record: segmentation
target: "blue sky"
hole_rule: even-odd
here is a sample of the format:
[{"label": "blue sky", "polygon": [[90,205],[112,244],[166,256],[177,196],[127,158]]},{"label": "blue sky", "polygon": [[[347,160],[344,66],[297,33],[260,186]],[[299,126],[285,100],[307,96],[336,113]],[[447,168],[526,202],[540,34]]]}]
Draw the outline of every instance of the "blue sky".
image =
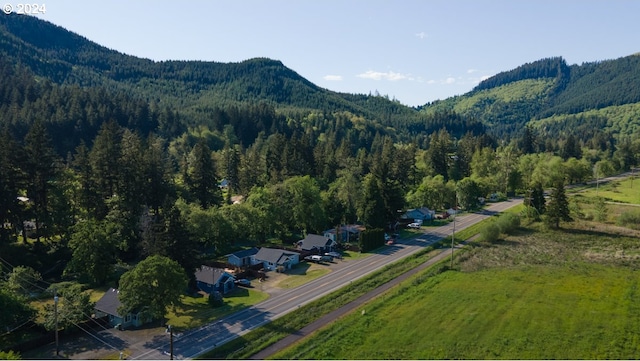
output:
[{"label": "blue sky", "polygon": [[193,1],[135,0],[86,1],[46,0],[46,13],[38,16],[107,47],[128,54],[155,60],[173,59],[236,62],[255,57],[267,57],[276,59],[314,83],[330,90],[353,93],[378,93],[414,106],[468,92],[483,78],[545,57],[562,56],[571,64],[618,58],[640,52],[640,20],[640,1],[630,0],[499,0],[399,0],[393,1],[331,0]]}]

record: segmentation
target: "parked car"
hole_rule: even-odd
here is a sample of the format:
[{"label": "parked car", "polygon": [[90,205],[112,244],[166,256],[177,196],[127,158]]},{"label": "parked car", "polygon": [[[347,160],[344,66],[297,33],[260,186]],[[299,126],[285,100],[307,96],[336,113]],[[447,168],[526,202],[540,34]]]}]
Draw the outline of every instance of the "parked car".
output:
[{"label": "parked car", "polygon": [[324,256],[329,256],[335,258],[341,259],[342,257],[341,253],[337,252],[328,252],[324,254],[326,255]]},{"label": "parked car", "polygon": [[415,222],[411,223],[409,223],[407,227],[411,228],[418,229],[421,227],[421,223]]},{"label": "parked car", "polygon": [[306,256],[304,259],[308,261],[317,262],[323,261],[322,260],[322,256],[318,255],[309,255],[311,256]]},{"label": "parked car", "polygon": [[321,256],[321,261],[326,262],[333,262],[333,257],[329,255],[328,255],[324,254],[326,255]]},{"label": "parked car", "polygon": [[238,279],[234,281],[236,285],[245,286],[247,287],[251,285],[251,282],[247,279]]},{"label": "parked car", "polygon": [[391,239],[386,242],[387,245],[391,245],[395,244],[395,240],[393,239]]}]

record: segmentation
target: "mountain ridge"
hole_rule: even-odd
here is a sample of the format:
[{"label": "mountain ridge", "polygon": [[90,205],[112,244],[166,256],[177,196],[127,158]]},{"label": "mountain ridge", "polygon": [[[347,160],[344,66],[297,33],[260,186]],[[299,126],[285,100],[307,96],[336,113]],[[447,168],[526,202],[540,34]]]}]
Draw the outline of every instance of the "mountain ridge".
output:
[{"label": "mountain ridge", "polygon": [[431,129],[412,125],[428,122],[434,114],[446,114],[453,111],[464,117],[481,121],[496,136],[515,137],[529,122],[562,114],[577,114],[588,111],[640,102],[640,58],[637,54],[615,59],[570,65],[560,56],[540,59],[497,74],[481,82],[467,93],[417,107],[409,107],[386,97],[335,92],[318,86],[277,60],[261,57],[230,63],[190,60],[170,60],[156,61],[125,54],[98,44],[80,35],[38,18],[14,15],[0,17],[0,55],[8,61],[27,68],[37,77],[44,78],[61,85],[78,85],[82,87],[98,87],[140,98],[159,107],[178,109],[194,124],[203,123],[202,113],[208,109],[227,108],[240,105],[264,102],[283,112],[296,111],[349,112],[376,122],[385,127],[418,129]]}]

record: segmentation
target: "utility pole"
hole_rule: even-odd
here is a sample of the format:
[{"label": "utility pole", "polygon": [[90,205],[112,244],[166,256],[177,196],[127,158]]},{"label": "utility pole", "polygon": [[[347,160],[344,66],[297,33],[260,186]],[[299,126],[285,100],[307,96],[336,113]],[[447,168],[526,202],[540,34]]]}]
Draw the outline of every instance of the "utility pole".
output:
[{"label": "utility pole", "polygon": [[453,227],[451,243],[451,262],[450,269],[453,269],[454,246],[455,232],[455,222],[458,209],[457,204],[457,191],[455,192],[454,201],[454,205],[453,210],[454,214],[453,215]]},{"label": "utility pole", "polygon": [[58,326],[58,312],[57,308],[59,299],[57,295],[57,290],[54,289],[54,313],[55,333],[56,354],[56,358],[60,357],[59,356],[59,345]]},{"label": "utility pole", "polygon": [[169,328],[170,336],[170,360],[173,360],[173,330],[171,325],[169,325],[168,328]]},{"label": "utility pole", "polygon": [[455,208],[454,210],[453,227],[451,245],[451,264],[450,269],[453,269],[453,264],[454,248],[455,230],[455,222],[457,211]]},{"label": "utility pole", "polygon": [[599,195],[599,179],[598,168],[597,163],[595,167],[596,183],[596,197],[600,196]]}]

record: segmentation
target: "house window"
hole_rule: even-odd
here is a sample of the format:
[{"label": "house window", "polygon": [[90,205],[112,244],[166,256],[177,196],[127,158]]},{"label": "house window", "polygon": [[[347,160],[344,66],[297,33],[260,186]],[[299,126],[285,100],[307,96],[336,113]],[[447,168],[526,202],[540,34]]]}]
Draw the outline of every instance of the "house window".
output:
[{"label": "house window", "polygon": [[131,322],[131,314],[127,314],[125,317],[124,322],[126,323]]}]

